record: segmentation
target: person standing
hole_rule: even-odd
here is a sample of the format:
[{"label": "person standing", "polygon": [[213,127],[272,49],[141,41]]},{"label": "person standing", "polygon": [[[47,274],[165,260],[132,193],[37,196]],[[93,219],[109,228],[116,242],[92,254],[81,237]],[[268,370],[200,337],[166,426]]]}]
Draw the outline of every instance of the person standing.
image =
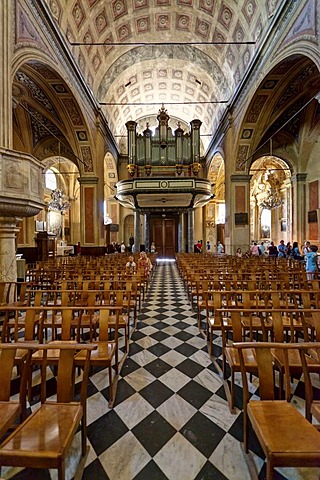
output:
[{"label": "person standing", "polygon": [[270,242],[270,244],[268,248],[269,257],[274,257],[275,259],[278,255],[278,250],[276,246],[275,247],[274,242]]},{"label": "person standing", "polygon": [[202,243],[199,239],[196,245],[196,252],[198,253],[202,253]]},{"label": "person standing", "polygon": [[224,248],[223,244],[219,241],[217,243],[217,253],[219,254],[223,254],[224,252]]},{"label": "person standing", "polygon": [[126,249],[125,244],[122,240],[120,247],[120,251],[121,253],[125,253]]},{"label": "person standing", "polygon": [[145,251],[140,252],[140,256],[138,262],[138,267],[139,269],[143,269],[146,277],[148,277],[152,268],[152,264]]},{"label": "person standing", "polygon": [[129,239],[129,243],[130,251],[133,252],[133,248],[132,250],[134,243],[134,238],[131,232]]},{"label": "person standing", "polygon": [[303,256],[301,256],[301,254],[299,250],[299,246],[297,241],[293,242],[292,251],[292,255],[295,260],[303,260]]},{"label": "person standing", "polygon": [[259,256],[260,254],[259,248],[256,242],[253,242],[253,243],[250,248],[251,255],[254,256]]},{"label": "person standing", "polygon": [[307,255],[306,254],[311,251],[310,242],[308,241],[307,240],[304,244],[303,248],[302,252],[303,250],[303,255]]},{"label": "person standing", "polygon": [[310,251],[309,251],[305,254],[306,264],[306,268],[307,276],[308,280],[311,280],[315,278],[315,272],[317,272],[318,271],[317,256],[318,247],[315,245],[311,245],[310,247]]},{"label": "person standing", "polygon": [[279,245],[278,246],[278,254],[279,258],[286,258],[287,254],[287,247],[284,243],[284,240],[281,240]]},{"label": "person standing", "polygon": [[206,247],[208,253],[210,251],[211,247],[209,240],[206,242]]}]

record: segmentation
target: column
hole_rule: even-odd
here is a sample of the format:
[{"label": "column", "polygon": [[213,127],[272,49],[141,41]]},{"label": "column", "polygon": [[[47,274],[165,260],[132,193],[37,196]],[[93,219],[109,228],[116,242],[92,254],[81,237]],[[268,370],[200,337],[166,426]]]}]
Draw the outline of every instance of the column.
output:
[{"label": "column", "polygon": [[136,209],[134,213],[134,244],[135,252],[140,252],[141,235],[140,232],[140,210],[138,209]]},{"label": "column", "polygon": [[292,216],[293,220],[292,237],[292,241],[297,241],[300,246],[303,242],[307,240],[306,235],[306,183],[307,173],[297,173],[292,176],[292,184],[293,188],[292,195]]},{"label": "column", "polygon": [[97,177],[84,177],[77,178],[80,184],[81,226],[81,244],[86,245],[99,245],[99,226],[104,224],[103,202],[100,202],[101,206],[101,210],[98,210],[98,205],[97,198],[98,194],[97,190],[99,178]]},{"label": "column", "polygon": [[188,236],[187,234],[188,240],[188,251],[189,253],[193,253],[194,251],[194,210],[190,208],[189,210],[188,208]]},{"label": "column", "polygon": [[250,183],[251,175],[245,174],[237,174],[231,175],[230,194],[229,204],[230,212],[228,226],[229,224],[230,242],[230,250],[226,253],[234,254],[237,248],[240,247],[242,251],[246,251],[250,244]]},{"label": "column", "polygon": [[181,252],[185,252],[185,247],[186,243],[184,235],[185,231],[185,215],[184,213],[180,213],[179,217],[178,230],[178,251]]},{"label": "column", "polygon": [[15,2],[11,0],[4,0],[0,2],[0,67],[0,146],[11,149],[13,145],[12,128],[12,99],[11,76],[12,53],[13,37],[12,29],[14,25],[13,19],[14,17],[13,7]]},{"label": "column", "polygon": [[207,237],[207,227],[206,229],[207,212],[206,205],[202,207],[202,237],[203,245],[202,252],[203,254],[206,252],[207,248],[206,249]]},{"label": "column", "polygon": [[149,214],[145,214],[144,217],[144,233],[145,247],[145,251],[148,252],[150,251],[150,233]]},{"label": "column", "polygon": [[192,155],[192,162],[199,162],[200,156],[200,128],[202,123],[200,120],[196,119],[190,122],[191,128],[191,135]]},{"label": "column", "polygon": [[149,124],[147,122],[147,128],[143,131],[145,146],[145,165],[150,165],[152,162],[152,141],[151,143],[152,132],[149,128]]},{"label": "column", "polygon": [[0,217],[0,282],[9,281],[16,282],[17,278],[16,249],[16,238],[18,234],[19,230],[18,226],[21,221],[21,219],[13,217]]},{"label": "column", "polygon": [[175,130],[174,135],[175,133],[176,151],[176,164],[179,165],[183,164],[183,136],[184,132],[182,128],[180,126],[180,122],[178,122],[178,128]]},{"label": "column", "polygon": [[128,121],[126,124],[127,129],[128,133],[128,154],[129,164],[136,164],[136,129],[137,123],[134,121]]}]

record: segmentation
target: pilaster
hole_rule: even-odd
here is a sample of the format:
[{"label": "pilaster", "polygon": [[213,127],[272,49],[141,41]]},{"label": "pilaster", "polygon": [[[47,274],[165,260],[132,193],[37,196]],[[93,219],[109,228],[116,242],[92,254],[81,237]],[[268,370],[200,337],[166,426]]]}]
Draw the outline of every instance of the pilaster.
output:
[{"label": "pilaster", "polygon": [[12,148],[13,144],[12,129],[12,101],[11,78],[12,50],[12,44],[13,12],[13,6],[14,2],[11,0],[2,0],[0,3],[0,65],[0,146],[6,148]]},{"label": "pilaster", "polygon": [[135,209],[134,214],[134,244],[135,252],[140,252],[141,237],[140,224],[140,211],[139,209]]},{"label": "pilaster", "polygon": [[292,216],[293,220],[292,237],[293,241],[297,241],[300,246],[306,239],[307,241],[306,234],[306,183],[307,173],[297,173],[291,177],[292,183]]},{"label": "pilaster", "polygon": [[192,209],[188,209],[188,252],[191,253],[194,251],[194,210]]}]

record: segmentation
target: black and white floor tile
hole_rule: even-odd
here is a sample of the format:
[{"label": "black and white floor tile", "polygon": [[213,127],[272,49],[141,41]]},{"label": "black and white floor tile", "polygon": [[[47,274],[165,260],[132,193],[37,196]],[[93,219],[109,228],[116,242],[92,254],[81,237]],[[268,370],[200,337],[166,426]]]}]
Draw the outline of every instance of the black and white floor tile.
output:
[{"label": "black and white floor tile", "polygon": [[[132,336],[129,355],[124,364],[118,386],[116,403],[113,409],[108,409],[108,379],[105,371],[99,371],[90,377],[88,405],[88,439],[90,447],[83,476],[84,480],[238,480],[251,479],[241,444],[242,436],[242,415],[241,410],[242,398],[240,378],[238,382],[236,404],[238,408],[236,414],[230,413],[221,379],[208,355],[206,342],[197,329],[195,313],[191,309],[175,264],[166,262],[158,264],[139,318],[138,327]],[[314,480],[319,478],[320,469],[278,469],[274,480]],[[14,475],[9,469],[4,472],[4,477],[22,480],[56,479],[55,471],[26,470]],[[252,437],[250,445],[260,480],[265,479],[265,466],[262,452],[257,441]],[[303,410],[303,400],[296,394],[294,400],[297,406]],[[216,337],[215,351],[219,354],[220,339]],[[252,384],[252,394],[257,390],[257,383]],[[69,470],[69,479],[74,466],[72,461]],[[301,390],[297,381],[296,393]]]}]

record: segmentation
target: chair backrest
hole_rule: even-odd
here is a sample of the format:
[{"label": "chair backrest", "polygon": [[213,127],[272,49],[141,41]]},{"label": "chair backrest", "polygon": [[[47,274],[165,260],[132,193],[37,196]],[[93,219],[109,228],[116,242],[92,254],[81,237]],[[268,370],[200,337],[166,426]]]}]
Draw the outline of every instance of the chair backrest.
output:
[{"label": "chair backrest", "polygon": [[71,331],[72,321],[74,317],[72,309],[64,308],[62,310],[62,314],[61,335],[61,340],[66,341],[72,340],[71,339]]},{"label": "chair backrest", "polygon": [[[100,312],[99,321],[99,341],[106,342],[110,340],[109,318],[114,307],[109,308],[100,309],[99,314]],[[118,334],[119,316],[120,308],[116,309],[114,315],[116,320],[113,320],[114,336],[114,340],[117,344],[118,340]]]},{"label": "chair backrest", "polygon": [[245,412],[250,398],[246,368],[243,352],[246,348],[254,351],[254,355],[256,359],[259,382],[259,392],[260,400],[276,400],[276,385],[275,380],[273,358],[272,351],[279,350],[283,351],[285,382],[285,388],[286,392],[285,397],[289,402],[290,396],[290,380],[289,357],[288,352],[291,350],[298,350],[300,355],[306,388],[305,390],[306,406],[311,404],[312,394],[312,388],[310,376],[306,360],[306,355],[310,349],[315,349],[320,354],[320,342],[290,343],[286,344],[277,342],[241,342],[234,343],[234,347],[238,349],[241,369],[243,388],[243,407]]},{"label": "chair backrest", "polygon": [[[15,363],[16,353],[18,349],[21,349],[21,343],[1,343],[0,348],[0,401],[9,401],[11,393],[11,382],[13,370]],[[27,354],[24,358],[24,368],[20,368],[22,373],[20,380],[20,386],[19,393],[20,403],[25,404],[28,369],[33,351],[37,348],[37,344],[30,344],[24,343],[23,349],[27,350]]]},{"label": "chair backrest", "polygon": [[[80,351],[85,351],[86,353],[81,384],[80,402],[85,410],[87,390],[88,377],[90,362],[91,351],[97,348],[97,345],[91,344],[83,344],[71,342],[63,342],[54,345],[54,349],[59,350],[58,361],[58,365],[56,378],[57,386],[57,402],[69,403],[74,400],[75,369],[76,367],[76,353]],[[50,349],[52,350],[52,345],[47,344],[45,345],[38,345],[36,349],[42,350],[41,379],[41,401],[43,404],[46,400],[46,388],[47,370],[50,360],[48,360],[48,351],[50,356]]]}]

